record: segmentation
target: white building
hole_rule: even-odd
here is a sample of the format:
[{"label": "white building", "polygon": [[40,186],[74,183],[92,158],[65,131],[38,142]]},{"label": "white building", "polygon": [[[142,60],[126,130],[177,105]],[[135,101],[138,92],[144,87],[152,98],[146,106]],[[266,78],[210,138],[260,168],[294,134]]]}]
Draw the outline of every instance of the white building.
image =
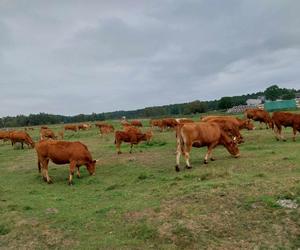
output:
[{"label": "white building", "polygon": [[258,99],[249,99],[246,101],[247,105],[247,106],[256,107],[261,104],[262,104],[262,100]]}]

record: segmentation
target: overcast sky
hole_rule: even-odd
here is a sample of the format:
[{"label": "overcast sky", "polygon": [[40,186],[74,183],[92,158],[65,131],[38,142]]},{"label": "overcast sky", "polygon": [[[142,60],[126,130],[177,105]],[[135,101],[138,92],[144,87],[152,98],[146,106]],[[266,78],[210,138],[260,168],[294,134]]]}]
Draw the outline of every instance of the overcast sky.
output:
[{"label": "overcast sky", "polygon": [[300,1],[296,0],[173,0],[147,0],[91,1],[37,0],[0,0],[0,116],[45,112],[56,114],[72,115],[82,113],[102,112],[120,110],[129,110],[151,106],[200,100],[210,100],[222,97],[250,93],[260,91],[275,83],[281,87],[300,88]]}]

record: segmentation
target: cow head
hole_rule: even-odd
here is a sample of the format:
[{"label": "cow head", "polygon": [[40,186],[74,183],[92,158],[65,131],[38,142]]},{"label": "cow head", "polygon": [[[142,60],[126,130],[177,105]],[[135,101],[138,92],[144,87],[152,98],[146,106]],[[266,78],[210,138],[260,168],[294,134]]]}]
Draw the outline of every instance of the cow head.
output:
[{"label": "cow head", "polygon": [[96,162],[97,162],[96,160],[93,160],[89,161],[86,165],[87,169],[90,174],[91,175],[95,175]]},{"label": "cow head", "polygon": [[225,146],[230,154],[237,158],[238,157],[240,156],[239,148],[238,148],[236,143],[232,140],[230,142],[225,145]]},{"label": "cow head", "polygon": [[249,130],[253,130],[254,128],[254,126],[250,119],[247,119],[246,124],[246,128]]}]

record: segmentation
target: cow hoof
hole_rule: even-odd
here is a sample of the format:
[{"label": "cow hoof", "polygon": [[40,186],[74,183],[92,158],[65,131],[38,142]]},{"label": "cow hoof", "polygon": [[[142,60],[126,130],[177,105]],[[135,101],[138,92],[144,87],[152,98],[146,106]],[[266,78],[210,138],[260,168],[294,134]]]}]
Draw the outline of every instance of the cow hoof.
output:
[{"label": "cow hoof", "polygon": [[82,176],[77,176],[78,179],[82,178],[80,177]]},{"label": "cow hoof", "polygon": [[52,180],[50,180],[46,182],[49,184],[53,184]]},{"label": "cow hoof", "polygon": [[282,140],[285,142],[288,140],[284,139]]},{"label": "cow hoof", "polygon": [[175,167],[176,172],[179,172],[180,170],[179,166],[177,164]]},{"label": "cow hoof", "polygon": [[206,160],[204,160],[204,164],[208,164],[208,161]]},{"label": "cow hoof", "polygon": [[215,161],[217,159],[213,158],[210,158],[211,161]]},{"label": "cow hoof", "polygon": [[68,185],[70,186],[74,184],[72,181],[67,183],[69,184]]},{"label": "cow hoof", "polygon": [[188,169],[191,169],[193,167],[191,166],[186,165],[187,170]]},{"label": "cow hoof", "polygon": [[122,154],[122,152],[117,152],[117,154]]}]

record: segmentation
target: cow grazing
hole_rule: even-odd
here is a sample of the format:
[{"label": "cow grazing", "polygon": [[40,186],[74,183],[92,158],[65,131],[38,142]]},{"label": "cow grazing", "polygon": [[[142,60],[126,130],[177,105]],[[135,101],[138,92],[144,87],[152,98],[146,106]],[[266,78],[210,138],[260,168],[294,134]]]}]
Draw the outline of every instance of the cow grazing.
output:
[{"label": "cow grazing", "polygon": [[175,120],[177,119],[171,118],[164,118],[166,119],[162,119],[162,122],[163,128],[175,128],[179,123]]},{"label": "cow grazing", "polygon": [[78,126],[76,125],[65,125],[64,128],[65,132],[67,130],[69,130],[77,132],[78,128]]},{"label": "cow grazing", "polygon": [[277,141],[278,140],[282,139],[283,141],[287,141],[286,140],[282,134],[282,126],[287,127],[292,127],[293,129],[293,141],[295,141],[295,139],[297,131],[300,132],[300,114],[295,114],[287,112],[274,112],[272,116],[272,119],[274,123],[274,130]]},{"label": "cow grazing", "polygon": [[178,121],[176,122],[180,124],[189,123],[193,123],[195,122],[191,119],[185,118],[178,118],[174,120]]},{"label": "cow grazing", "polygon": [[13,147],[14,145],[14,144],[18,142],[21,143],[22,149],[24,148],[23,145],[24,143],[33,148],[34,148],[35,143],[34,142],[27,132],[23,131],[13,131],[9,133],[9,138],[11,141]]},{"label": "cow grazing", "polygon": [[134,120],[130,122],[131,126],[139,127],[143,127],[142,123],[140,123],[142,122],[138,120]]},{"label": "cow grazing", "polygon": [[192,147],[200,147],[207,146],[208,150],[206,154],[204,159],[204,163],[207,164],[209,159],[214,160],[212,157],[212,151],[215,147],[219,145],[223,145],[228,151],[232,155],[239,158],[239,150],[235,143],[220,127],[217,123],[209,122],[198,122],[196,123],[192,123],[182,124],[178,126],[176,130],[177,144],[176,163],[175,170],[180,171],[179,167],[181,154],[185,156],[186,164],[186,168],[190,169],[191,167],[189,160],[190,156],[190,152]]},{"label": "cow grazing", "polygon": [[244,141],[244,140],[241,134],[240,135],[240,130],[246,128],[244,129],[252,130],[254,127],[250,120],[246,119],[247,120],[241,120],[241,119],[230,116],[206,116],[201,119],[201,121],[206,122],[213,122],[218,123],[221,128],[226,132],[235,140],[239,143],[245,142]]},{"label": "cow grazing", "polygon": [[80,178],[80,174],[79,170],[80,166],[85,165],[90,175],[95,175],[96,160],[93,160],[91,154],[88,149],[84,144],[80,142],[76,142],[58,141],[48,140],[50,141],[41,141],[36,144],[35,148],[37,153],[38,163],[38,168],[39,172],[42,172],[42,176],[45,181],[50,184],[52,181],[48,174],[48,166],[49,160],[56,164],[62,165],[63,164],[70,164],[69,169],[69,179],[68,181],[69,185],[73,184],[73,177],[76,167],[77,169],[77,177]]},{"label": "cow grazing", "polygon": [[0,140],[3,140],[3,142],[8,141],[10,138],[10,133],[13,131],[6,131],[0,130]]},{"label": "cow grazing", "polygon": [[99,129],[101,135],[107,134],[113,132],[114,132],[114,126],[110,124],[104,123],[98,123],[94,125],[97,126]]},{"label": "cow grazing", "polygon": [[155,127],[158,127],[162,133],[164,127],[163,124],[162,120],[157,119],[153,119],[149,121],[149,123],[152,129]]},{"label": "cow grazing", "polygon": [[132,131],[134,130],[129,130],[128,132],[124,131],[116,131],[115,134],[115,143],[117,151],[118,154],[122,154],[121,153],[120,147],[122,142],[130,143],[131,147],[130,149],[130,153],[132,153],[132,151],[133,145],[137,144],[142,141],[150,141],[150,140],[152,136],[152,132],[148,131],[147,133],[143,133]]},{"label": "cow grazing", "polygon": [[40,132],[40,140],[44,140],[51,139],[56,140],[57,138],[53,131],[50,129],[41,129]]},{"label": "cow grazing", "polygon": [[91,128],[91,125],[89,124],[79,124],[78,126],[78,130],[87,130]]},{"label": "cow grazing", "polygon": [[266,127],[266,129],[270,128],[274,128],[274,125],[269,113],[267,111],[259,109],[247,109],[244,111],[244,115],[247,119],[251,119],[255,121],[259,121],[260,123],[260,130],[261,128],[261,124],[264,123],[265,123]]}]

